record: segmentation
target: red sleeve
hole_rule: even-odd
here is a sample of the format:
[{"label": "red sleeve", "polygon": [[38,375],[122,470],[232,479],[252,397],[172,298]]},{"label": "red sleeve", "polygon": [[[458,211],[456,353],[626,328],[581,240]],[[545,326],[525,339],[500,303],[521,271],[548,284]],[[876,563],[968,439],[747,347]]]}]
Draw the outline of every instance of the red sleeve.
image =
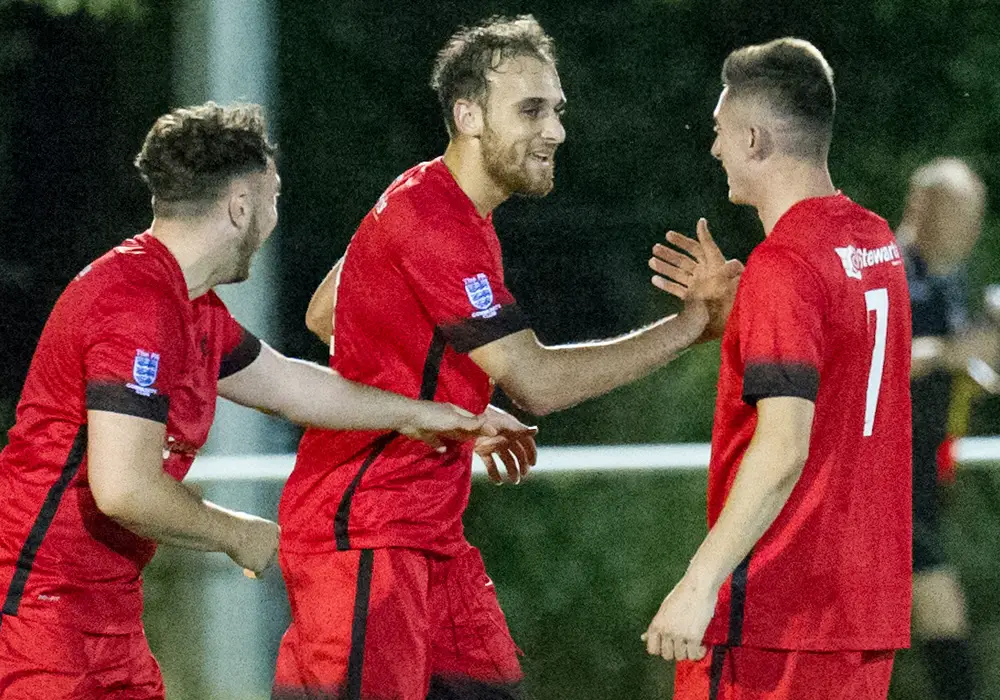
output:
[{"label": "red sleeve", "polygon": [[258,356],[261,350],[261,341],[255,336],[240,325],[232,316],[221,299],[214,291],[210,291],[213,314],[213,330],[218,335],[222,351],[222,357],[219,370],[218,378],[223,379],[236,373],[250,365]]},{"label": "red sleeve", "polygon": [[762,398],[781,396],[799,397],[814,401],[817,395],[823,354],[823,324],[827,303],[822,282],[802,258],[789,249],[765,244],[752,255],[740,283],[739,334],[744,369],[743,400],[752,405]]},{"label": "red sleeve", "polygon": [[443,218],[427,223],[423,235],[409,234],[399,246],[397,264],[407,282],[448,342],[457,352],[464,353],[529,327],[528,321],[505,285],[498,244],[482,231],[478,231]]},{"label": "red sleeve", "polygon": [[84,355],[87,408],[126,414],[166,423],[170,396],[175,384],[183,374],[180,367],[185,354],[176,339],[182,338],[181,312],[171,300],[158,294],[155,290],[135,286],[126,288],[117,288],[95,304],[88,318],[80,320],[89,328]]}]

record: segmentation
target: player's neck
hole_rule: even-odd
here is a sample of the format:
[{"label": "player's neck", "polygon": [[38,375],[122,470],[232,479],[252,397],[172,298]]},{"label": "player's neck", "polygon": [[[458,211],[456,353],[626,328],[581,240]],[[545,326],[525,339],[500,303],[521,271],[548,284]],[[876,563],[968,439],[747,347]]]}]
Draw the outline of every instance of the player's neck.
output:
[{"label": "player's neck", "polygon": [[784,163],[778,164],[760,179],[763,185],[756,207],[766,236],[770,235],[778,220],[794,205],[806,199],[836,195],[837,191],[832,182],[826,165],[815,165],[796,160],[788,159]]},{"label": "player's neck", "polygon": [[206,227],[181,219],[154,219],[150,229],[151,234],[161,242],[175,258],[183,274],[188,291],[189,299],[194,299],[208,292],[217,282],[216,275],[219,265],[216,254],[210,250],[206,250],[205,242],[214,240],[215,234]]},{"label": "player's neck", "polygon": [[443,160],[459,186],[474,204],[480,216],[485,217],[509,197],[510,193],[500,187],[487,173],[483,163],[477,140],[471,139],[457,139],[450,142],[445,152]]}]

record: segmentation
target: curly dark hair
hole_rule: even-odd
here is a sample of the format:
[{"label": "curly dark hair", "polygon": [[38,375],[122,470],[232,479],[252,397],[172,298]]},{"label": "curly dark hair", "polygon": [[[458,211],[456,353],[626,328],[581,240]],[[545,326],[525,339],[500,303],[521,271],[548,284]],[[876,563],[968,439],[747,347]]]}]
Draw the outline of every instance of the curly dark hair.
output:
[{"label": "curly dark hair", "polygon": [[255,104],[238,104],[222,107],[212,101],[201,105],[176,109],[158,118],[147,135],[134,163],[154,197],[154,214],[158,216],[195,215],[204,213],[234,178],[265,171],[276,149],[268,139],[262,108]]},{"label": "curly dark hair", "polygon": [[786,37],[763,44],[747,46],[734,51],[726,58],[722,70],[722,80],[733,98],[750,97],[762,99],[780,116],[796,126],[797,135],[789,141],[791,149],[796,155],[814,159],[825,158],[831,139],[836,99],[833,80],[833,71],[819,50],[809,42],[802,39]]},{"label": "curly dark hair", "polygon": [[455,126],[452,113],[454,104],[460,99],[467,99],[482,104],[488,93],[488,72],[496,69],[507,59],[529,56],[554,65],[556,61],[553,40],[544,31],[532,15],[521,15],[514,18],[494,16],[473,27],[464,27],[454,34],[437,56],[430,84],[438,95],[449,136],[455,137]]}]

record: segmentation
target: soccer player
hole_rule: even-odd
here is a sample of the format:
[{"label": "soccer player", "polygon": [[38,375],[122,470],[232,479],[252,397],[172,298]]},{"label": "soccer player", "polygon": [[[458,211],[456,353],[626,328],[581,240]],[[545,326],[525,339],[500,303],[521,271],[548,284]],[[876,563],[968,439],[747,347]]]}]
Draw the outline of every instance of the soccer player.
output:
[{"label": "soccer player", "polygon": [[[911,377],[913,413],[913,627],[938,699],[967,700],[975,696],[976,677],[969,642],[969,629],[963,593],[953,567],[948,564],[940,538],[938,471],[939,458],[948,459],[949,424],[968,414],[970,393],[962,390],[978,370],[989,373],[998,356],[998,329],[975,325],[970,309],[965,267],[980,233],[985,202],[985,189],[980,179],[962,160],[941,157],[921,167],[912,176],[909,196],[897,234],[907,263],[913,325],[913,347]],[[956,433],[962,426],[951,425]]]},{"label": "soccer player", "polygon": [[[648,653],[677,660],[674,697],[680,700],[885,699],[895,650],[908,645],[910,598],[910,308],[902,256],[887,222],[848,199],[832,185],[827,166],[835,102],[832,71],[818,50],[806,41],[786,38],[733,51],[722,66],[723,89],[714,114],[716,135],[711,151],[727,173],[730,201],[756,207],[766,238],[750,255],[723,336],[708,490],[708,533],[682,578],[664,600],[644,636]],[[657,248],[654,270],[666,275],[697,265]]]},{"label": "soccer player", "polygon": [[352,383],[326,369],[282,356],[245,330],[231,317],[212,287],[246,279],[254,253],[275,228],[280,184],[259,106],[220,107],[210,103],[161,116],[149,133],[135,163],[152,192],[154,217],[151,229],[117,247],[82,270],[60,296],[38,342],[7,446],[0,458],[0,695],[6,700],[163,699],[163,681],[143,634],[141,572],[160,542],[197,550],[226,552],[238,566],[260,573],[275,557],[279,531],[276,523],[205,502],[179,483],[208,435],[218,395],[310,425],[398,432],[448,449],[448,439],[467,439],[483,432],[482,419],[443,403],[419,402]]},{"label": "soccer player", "polygon": [[[703,334],[709,317],[705,301],[729,296],[738,266],[712,256],[689,281],[685,310],[623,338],[563,347],[542,347],[504,282],[500,247],[492,222],[492,210],[514,194],[541,197],[553,188],[556,150],[566,136],[560,119],[565,101],[556,69],[552,41],[530,15],[513,19],[495,18],[455,34],[440,53],[431,79],[442,106],[450,142],[443,157],[415,166],[397,178],[362,221],[338,270],[329,274],[309,314],[329,332],[335,303],[331,365],[346,377],[415,397],[449,401],[475,413],[488,409],[494,382],[527,411],[544,415],[608,391],[664,365]],[[465,540],[461,518],[469,497],[472,445],[441,454],[401,441],[359,432],[308,430],[281,501],[281,563],[291,603],[292,621],[279,650],[274,697],[396,698],[513,698],[522,675],[515,646],[478,551]],[[535,456],[520,424],[512,423],[509,442],[496,448],[515,479]],[[718,253],[706,235],[704,246]]]}]

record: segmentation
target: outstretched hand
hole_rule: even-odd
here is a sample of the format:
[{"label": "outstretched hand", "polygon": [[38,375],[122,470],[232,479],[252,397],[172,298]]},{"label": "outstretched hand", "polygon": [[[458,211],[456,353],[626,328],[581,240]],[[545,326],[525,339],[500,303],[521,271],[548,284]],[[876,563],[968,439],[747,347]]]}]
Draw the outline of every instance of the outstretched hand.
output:
[{"label": "outstretched hand", "polygon": [[485,414],[477,416],[453,404],[428,401],[419,401],[413,416],[408,423],[400,427],[398,431],[409,438],[421,441],[441,451],[446,449],[448,443],[458,443],[482,437],[491,438],[497,434],[497,429],[493,424],[488,422]]},{"label": "outstretched hand", "polygon": [[[485,463],[489,479],[495,484],[500,485],[506,482],[517,484],[528,474],[537,461],[537,450],[534,437],[537,432],[537,427],[525,425],[513,416],[490,404],[484,414],[486,425],[493,428],[496,432],[493,436],[480,437],[475,443],[475,451]],[[496,456],[504,464],[506,474],[502,475],[496,464]]]},{"label": "outstretched hand", "polygon": [[737,260],[727,260],[713,240],[706,220],[702,217],[697,224],[697,241],[674,231],[666,233],[666,240],[681,251],[662,244],[653,245],[653,256],[649,261],[650,268],[656,273],[651,279],[654,286],[681,299],[684,303],[703,303],[708,307],[710,319],[701,340],[705,340],[720,337],[733,304],[743,265]]}]

